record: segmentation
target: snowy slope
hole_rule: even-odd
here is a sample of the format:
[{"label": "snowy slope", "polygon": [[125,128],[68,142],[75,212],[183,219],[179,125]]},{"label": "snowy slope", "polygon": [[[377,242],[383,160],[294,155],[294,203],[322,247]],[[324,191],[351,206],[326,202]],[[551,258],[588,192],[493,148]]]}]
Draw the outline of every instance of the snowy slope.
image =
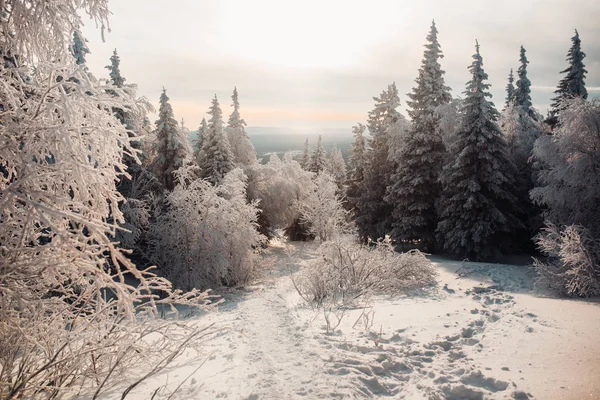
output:
[{"label": "snowy slope", "polygon": [[293,286],[290,276],[314,256],[315,243],[289,243],[287,253],[282,245],[270,249],[275,260],[273,269],[252,286],[226,295],[226,301],[219,312],[196,318],[199,324],[215,323],[218,330],[204,345],[204,354],[186,353],[176,365],[140,385],[127,399],[150,399],[158,388],[155,399],[165,398],[186,379],[171,399],[218,399],[372,398],[383,397],[414,399],[600,399],[600,303],[537,297],[531,294],[531,272],[521,266],[465,263],[433,258],[440,273],[438,288],[411,297],[371,298],[367,308],[347,310],[335,331],[327,335],[323,311],[313,310],[302,303]]}]

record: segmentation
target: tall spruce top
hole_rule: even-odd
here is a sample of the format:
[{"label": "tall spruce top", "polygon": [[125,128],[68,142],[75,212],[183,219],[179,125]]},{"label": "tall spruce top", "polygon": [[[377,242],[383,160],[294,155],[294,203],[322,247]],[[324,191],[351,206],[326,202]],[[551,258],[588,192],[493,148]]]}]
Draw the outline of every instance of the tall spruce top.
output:
[{"label": "tall spruce top", "polygon": [[526,49],[521,45],[520,52],[520,62],[521,64],[518,69],[518,79],[516,84],[515,99],[516,104],[518,105],[523,113],[528,115],[533,118],[535,115],[532,106],[530,92],[531,94],[531,83],[527,75],[527,66],[529,62],[526,56]]},{"label": "tall spruce top", "polygon": [[120,88],[124,86],[125,82],[125,78],[121,75],[119,67],[120,63],[120,59],[117,53],[117,50],[115,49],[112,56],[110,57],[111,65],[104,67],[110,71],[109,75],[111,78],[113,85]]},{"label": "tall spruce top", "polygon": [[514,81],[513,69],[511,68],[508,78],[508,83],[506,87],[506,93],[505,108],[507,108],[514,102],[515,96],[515,87],[513,83]]},{"label": "tall spruce top", "polygon": [[[406,102],[409,107],[408,112],[414,123],[420,124],[420,120],[425,117],[432,116],[437,106],[449,103],[451,99],[450,92],[450,88],[445,85],[443,76],[445,72],[441,67],[439,60],[444,57],[439,43],[437,37],[438,32],[434,21],[432,21],[430,31],[426,39],[425,49],[421,67],[418,72],[418,76],[415,81],[418,84],[408,96],[411,100]],[[424,110],[427,115],[422,115]]]},{"label": "tall spruce top", "polygon": [[569,62],[569,67],[560,72],[567,75],[559,82],[556,92],[557,96],[553,99],[554,103],[551,105],[555,109],[559,107],[559,101],[564,98],[573,97],[582,97],[583,99],[587,99],[588,95],[585,85],[585,77],[588,71],[585,68],[583,61],[586,55],[581,49],[581,41],[577,30],[575,30],[575,34],[571,39],[572,45],[567,54],[566,60]]},{"label": "tall spruce top", "polygon": [[247,125],[245,121],[240,117],[239,109],[240,105],[239,104],[237,87],[234,87],[232,98],[233,102],[232,104],[233,110],[229,118],[228,122],[228,126],[232,128],[240,128]]},{"label": "tall spruce top", "polygon": [[86,63],[85,55],[90,53],[90,49],[86,46],[87,40],[82,37],[79,31],[74,31],[73,36],[73,45],[69,49],[71,53],[76,60],[76,64],[81,65]]}]

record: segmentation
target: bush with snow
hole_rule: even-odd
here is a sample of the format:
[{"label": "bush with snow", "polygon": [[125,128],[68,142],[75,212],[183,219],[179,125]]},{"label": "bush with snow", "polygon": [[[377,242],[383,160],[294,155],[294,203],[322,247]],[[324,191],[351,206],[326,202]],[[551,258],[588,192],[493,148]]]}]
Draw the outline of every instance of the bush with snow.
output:
[{"label": "bush with snow", "polygon": [[587,297],[600,295],[600,240],[594,239],[586,229],[579,226],[571,225],[561,229],[550,223],[537,237],[538,248],[549,257],[545,263],[535,258],[534,265],[538,275],[537,284],[563,296],[578,296]]},{"label": "bush with snow", "polygon": [[323,172],[315,177],[308,187],[304,195],[296,200],[294,204],[300,215],[300,221],[308,227],[309,232],[323,242],[334,238],[341,233],[346,233],[350,231],[351,227],[347,220],[347,216],[348,212],[344,209],[341,197],[338,194],[338,188],[334,177],[325,172]]},{"label": "bush with snow", "polygon": [[185,289],[240,285],[248,281],[258,263],[258,255],[254,250],[265,238],[257,232],[257,203],[246,201],[246,177],[241,169],[237,168],[225,175],[219,186],[212,186],[208,181],[196,178],[197,167],[185,166],[176,171],[177,183],[174,190],[166,196],[166,211],[152,224],[148,233],[151,260],[157,264],[163,274],[177,287]]},{"label": "bush with snow", "polygon": [[381,240],[368,247],[358,243],[350,237],[346,236],[323,243],[318,250],[318,256],[295,280],[296,287],[300,295],[308,302],[322,305],[326,302],[330,304],[349,305],[359,298],[369,294],[398,294],[409,290],[422,288],[435,282],[436,272],[430,261],[419,250],[414,250],[404,253],[395,252],[390,240]]}]

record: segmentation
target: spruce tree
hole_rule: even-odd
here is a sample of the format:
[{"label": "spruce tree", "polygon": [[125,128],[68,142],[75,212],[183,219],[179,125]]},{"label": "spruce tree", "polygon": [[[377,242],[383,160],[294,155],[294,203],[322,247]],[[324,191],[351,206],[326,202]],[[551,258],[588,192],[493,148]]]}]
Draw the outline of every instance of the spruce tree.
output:
[{"label": "spruce tree", "polygon": [[572,45],[567,54],[568,67],[559,73],[567,75],[559,82],[557,89],[554,93],[557,95],[553,100],[551,107],[550,116],[546,122],[553,126],[557,125],[558,119],[558,115],[563,108],[562,102],[567,99],[575,97],[580,97],[587,100],[588,94],[585,85],[585,77],[588,71],[585,68],[583,61],[586,55],[581,49],[581,41],[577,30],[575,30],[575,36],[571,37]]},{"label": "spruce tree", "polygon": [[120,72],[120,59],[117,53],[117,50],[115,49],[112,56],[110,57],[111,65],[104,67],[110,71],[109,75],[111,79],[113,85],[121,89],[125,84],[125,78],[123,78]]},{"label": "spruce tree", "polygon": [[81,65],[86,63],[85,55],[90,53],[90,51],[86,44],[87,41],[81,34],[77,29],[73,34],[73,44],[69,48],[71,53],[76,60],[76,64]]},{"label": "spruce tree", "polygon": [[235,87],[232,95],[232,99],[233,103],[232,104],[233,110],[229,118],[228,123],[228,127],[233,128],[242,128],[247,125],[245,121],[241,118],[239,110],[240,106],[239,102],[238,95],[237,87]]},{"label": "spruce tree", "polygon": [[440,106],[451,102],[450,88],[445,85],[442,68],[439,61],[443,56],[437,37],[437,30],[434,21],[428,35],[421,67],[415,81],[417,85],[408,96],[411,100],[407,102],[409,107],[408,112],[412,120],[411,132],[406,136],[398,153],[398,165],[390,181],[385,200],[392,205],[393,228],[392,237],[398,241],[409,245],[418,243],[428,251],[433,251],[435,242],[435,231],[437,223],[435,201],[439,197],[440,189],[438,180],[444,163],[445,147],[439,131],[439,117],[435,111]]},{"label": "spruce tree", "polygon": [[203,158],[204,158],[203,149],[206,137],[207,127],[207,123],[205,118],[203,116],[198,132],[197,138],[194,149],[194,158],[197,164],[201,165]]},{"label": "spruce tree", "polygon": [[326,169],[328,173],[332,176],[338,188],[338,194],[343,195],[343,187],[346,181],[346,174],[347,176],[346,165],[342,153],[337,147],[334,147],[330,154]]},{"label": "spruce tree", "polygon": [[506,87],[506,90],[505,109],[509,108],[511,104],[513,104],[515,100],[515,87],[513,83],[514,81],[513,69],[511,68],[508,78],[508,83]]},{"label": "spruce tree", "polygon": [[311,156],[308,170],[318,175],[326,169],[327,165],[327,154],[322,144],[322,139],[320,135],[319,136],[317,146],[313,152]]},{"label": "spruce tree", "polygon": [[388,234],[391,226],[390,216],[391,206],[383,201],[386,190],[394,164],[388,160],[389,148],[389,137],[388,130],[392,126],[405,118],[396,110],[400,103],[397,87],[394,82],[378,97],[374,97],[375,103],[374,109],[368,113],[368,127],[371,137],[365,159],[364,172],[364,177],[359,191],[360,195],[356,203],[356,221],[361,238],[366,241],[370,238],[376,240]]},{"label": "spruce tree", "polygon": [[200,164],[202,177],[216,185],[220,183],[224,176],[234,168],[233,155],[231,151],[229,141],[223,129],[222,113],[218,101],[217,96],[215,95],[208,113],[210,116],[207,126],[207,130],[203,148],[204,156],[204,161]]},{"label": "spruce tree", "polygon": [[358,199],[361,193],[361,187],[364,177],[364,172],[366,161],[366,156],[367,152],[366,145],[366,140],[364,133],[366,129],[365,125],[358,123],[357,125],[352,127],[354,141],[350,150],[349,160],[348,183],[346,194],[347,201],[350,209],[355,210]]},{"label": "spruce tree", "polygon": [[308,170],[308,169],[310,165],[310,158],[309,145],[309,141],[307,137],[304,146],[304,148],[300,164],[303,169]]},{"label": "spruce tree", "polygon": [[463,111],[464,117],[457,134],[457,140],[451,150],[454,159],[445,166],[441,176],[443,189],[440,207],[440,221],[437,229],[439,240],[447,251],[461,257],[467,257],[471,260],[480,260],[494,255],[505,246],[509,244],[511,233],[521,225],[516,215],[517,199],[513,194],[516,169],[509,158],[506,141],[496,122],[499,114],[490,100],[488,77],[483,68],[483,63],[478,44],[469,70],[473,78],[467,83]]},{"label": "spruce tree", "polygon": [[531,93],[531,83],[527,75],[527,66],[529,63],[526,56],[526,49],[521,45],[520,52],[520,62],[521,64],[518,69],[518,76],[519,78],[516,83],[516,89],[514,93],[515,101],[520,108],[522,114],[530,117],[535,120],[536,118],[532,105],[530,93]]},{"label": "spruce tree", "polygon": [[156,122],[156,128],[157,146],[156,150],[157,154],[151,168],[154,172],[158,180],[166,190],[172,191],[176,185],[174,172],[184,164],[184,160],[189,156],[188,152],[187,137],[183,136],[177,122],[174,117],[173,110],[169,102],[169,98],[166,94],[166,89],[164,89],[160,97],[159,118]]}]

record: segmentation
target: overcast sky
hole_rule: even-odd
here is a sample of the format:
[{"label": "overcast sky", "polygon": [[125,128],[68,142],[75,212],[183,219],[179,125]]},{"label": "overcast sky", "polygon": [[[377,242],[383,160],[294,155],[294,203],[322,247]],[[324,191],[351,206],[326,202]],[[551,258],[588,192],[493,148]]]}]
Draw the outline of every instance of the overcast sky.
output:
[{"label": "overcast sky", "polygon": [[140,93],[157,105],[162,86],[166,88],[178,120],[184,119],[188,128],[196,129],[209,106],[212,97],[217,94],[226,118],[230,111],[231,95],[234,85],[238,86],[242,116],[250,126],[317,128],[324,127],[349,128],[357,122],[364,122],[376,96],[392,82],[398,85],[402,112],[421,63],[426,36],[434,18],[439,32],[438,37],[445,57],[441,62],[453,96],[461,96],[469,77],[467,67],[472,61],[475,39],[479,40],[485,68],[492,85],[493,100],[500,110],[505,97],[504,90],[510,68],[518,69],[519,49],[521,43],[527,51],[534,106],[545,114],[556,86],[562,75],[558,72],[567,67],[565,59],[575,28],[580,32],[588,72],[586,84],[591,96],[600,96],[600,0],[478,0],[412,0],[177,0],[171,1],[129,0],[111,2],[111,32],[107,34],[105,44],[91,22],[82,30],[92,52],[87,58],[89,68],[97,76],[106,78],[108,71],[102,68],[108,64],[113,49],[117,48],[121,61],[121,71],[128,83],[137,83]]}]

